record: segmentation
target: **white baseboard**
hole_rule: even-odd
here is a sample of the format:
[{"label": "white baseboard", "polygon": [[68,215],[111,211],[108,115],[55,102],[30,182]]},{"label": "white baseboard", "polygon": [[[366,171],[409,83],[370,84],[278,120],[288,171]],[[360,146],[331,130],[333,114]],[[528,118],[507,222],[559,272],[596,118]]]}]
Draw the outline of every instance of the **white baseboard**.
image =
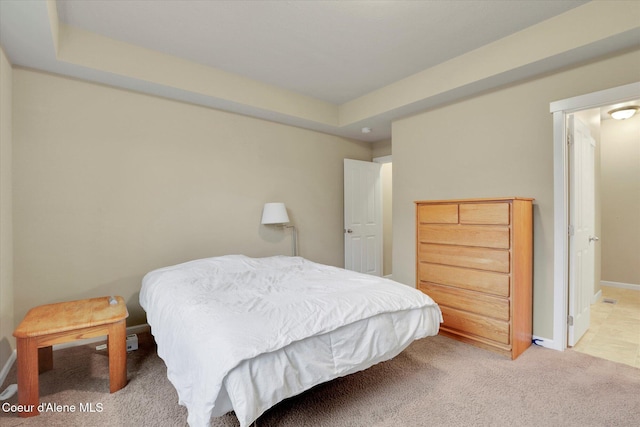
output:
[{"label": "white baseboard", "polygon": [[9,358],[5,364],[0,372],[0,385],[4,382],[11,368],[17,357],[17,351],[14,349],[11,354]]},{"label": "white baseboard", "polygon": [[[96,342],[104,341],[106,336],[80,340],[78,340],[66,343],[54,345],[52,350],[57,350],[90,344]],[[0,385],[4,382],[8,373],[17,357],[17,351],[14,349],[10,357],[0,372]],[[132,326],[126,328],[127,334],[136,334],[150,331],[150,326],[147,324],[143,324]]]},{"label": "white baseboard", "polygon": [[136,325],[128,327],[127,328],[127,334],[136,334],[141,333],[150,332],[150,327],[149,325],[145,323],[145,324]]},{"label": "white baseboard", "polygon": [[592,305],[597,303],[602,297],[602,290],[600,290],[595,294],[593,295],[591,299],[591,303]]},{"label": "white baseboard", "polygon": [[532,338],[535,344],[550,349],[562,351],[562,349],[556,346],[556,344],[553,340],[545,338],[540,337],[533,335]]},{"label": "white baseboard", "polygon": [[600,282],[601,286],[605,286],[612,287],[628,289],[639,291],[640,291],[640,284],[631,284],[618,282],[606,281],[601,280]]}]

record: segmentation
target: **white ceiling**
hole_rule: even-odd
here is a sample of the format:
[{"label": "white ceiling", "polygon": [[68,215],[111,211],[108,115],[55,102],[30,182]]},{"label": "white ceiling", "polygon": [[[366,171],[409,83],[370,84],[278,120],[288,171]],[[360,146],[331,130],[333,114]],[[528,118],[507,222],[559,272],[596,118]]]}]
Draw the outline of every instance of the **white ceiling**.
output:
[{"label": "white ceiling", "polygon": [[337,104],[343,103],[564,12],[586,2],[581,0],[457,1],[196,1],[191,0],[163,1],[100,1],[57,0],[58,14],[62,22],[112,38],[180,57]]},{"label": "white ceiling", "polygon": [[[197,104],[365,141],[376,141],[391,137],[391,121],[449,102],[523,79],[640,45],[640,21],[619,31],[594,36],[588,43],[577,42],[552,54],[465,84],[407,98],[406,86],[395,92],[398,84],[433,69],[446,61],[457,59],[537,25],[586,4],[585,0],[531,0],[319,1],[121,0],[0,0],[0,43],[14,66],[26,67]],[[58,24],[87,31],[204,65],[211,70],[219,70],[307,97],[300,102],[326,103],[325,109],[338,118],[322,119],[272,108],[237,98],[190,90],[184,85],[170,85],[86,63],[75,63],[59,56],[56,34]],[[343,120],[344,109],[380,90],[403,94],[402,102],[390,102]],[[538,42],[517,48],[537,52],[546,47]],[[373,132],[364,135],[360,130],[364,126],[373,128]],[[51,19],[51,6],[57,11],[57,21]],[[640,14],[640,1],[630,21]],[[573,16],[566,16],[562,22],[573,24]],[[544,27],[538,27],[535,34],[544,35]],[[177,79],[189,79],[189,75],[178,75]],[[482,69],[488,64],[475,63]],[[545,36],[526,40],[543,40]]]}]

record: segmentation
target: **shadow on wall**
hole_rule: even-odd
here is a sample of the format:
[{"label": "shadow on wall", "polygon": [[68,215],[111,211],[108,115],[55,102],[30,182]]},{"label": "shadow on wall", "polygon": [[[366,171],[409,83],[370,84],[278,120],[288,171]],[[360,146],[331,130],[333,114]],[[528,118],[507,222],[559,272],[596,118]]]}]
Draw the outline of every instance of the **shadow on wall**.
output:
[{"label": "shadow on wall", "polygon": [[261,239],[269,243],[278,243],[282,242],[286,238],[290,238],[287,234],[291,231],[286,229],[281,225],[264,225],[260,224],[259,227],[258,234]]},{"label": "shadow on wall", "polygon": [[110,282],[99,285],[91,289],[86,290],[68,299],[70,300],[95,298],[105,296],[121,296],[125,299],[129,315],[126,322],[128,326],[134,326],[146,323],[146,314],[139,303],[139,292],[143,276],[132,276],[123,278]]},{"label": "shadow on wall", "polygon": [[[8,360],[13,351],[10,343],[7,337],[3,337],[0,341],[0,361],[4,362]],[[2,367],[0,364],[0,368]]]}]

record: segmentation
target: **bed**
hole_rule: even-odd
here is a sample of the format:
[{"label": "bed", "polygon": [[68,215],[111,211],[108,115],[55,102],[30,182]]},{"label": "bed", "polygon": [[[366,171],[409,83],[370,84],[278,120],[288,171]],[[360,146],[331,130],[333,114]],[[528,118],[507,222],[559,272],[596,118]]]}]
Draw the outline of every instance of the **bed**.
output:
[{"label": "bed", "polygon": [[255,259],[238,254],[192,261],[152,271],[143,277],[140,300],[158,347],[158,354],[165,362],[169,379],[177,391],[180,404],[187,407],[190,427],[210,426],[210,418],[234,411],[242,427],[248,426],[273,405],[321,383],[365,369],[377,363],[393,358],[415,340],[437,334],[442,317],[439,307],[430,297],[415,289],[390,280],[315,263],[304,258],[280,256]]}]

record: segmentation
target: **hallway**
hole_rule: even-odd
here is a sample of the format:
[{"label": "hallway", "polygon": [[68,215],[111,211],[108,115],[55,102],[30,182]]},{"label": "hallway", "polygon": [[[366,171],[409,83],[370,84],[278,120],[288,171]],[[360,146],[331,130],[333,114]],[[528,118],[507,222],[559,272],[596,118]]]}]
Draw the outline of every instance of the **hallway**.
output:
[{"label": "hallway", "polygon": [[[591,305],[591,323],[589,329],[574,348],[574,350],[594,356],[640,368],[640,291],[620,288],[602,286],[602,298],[595,304]],[[606,302],[614,299],[616,303]]]}]

